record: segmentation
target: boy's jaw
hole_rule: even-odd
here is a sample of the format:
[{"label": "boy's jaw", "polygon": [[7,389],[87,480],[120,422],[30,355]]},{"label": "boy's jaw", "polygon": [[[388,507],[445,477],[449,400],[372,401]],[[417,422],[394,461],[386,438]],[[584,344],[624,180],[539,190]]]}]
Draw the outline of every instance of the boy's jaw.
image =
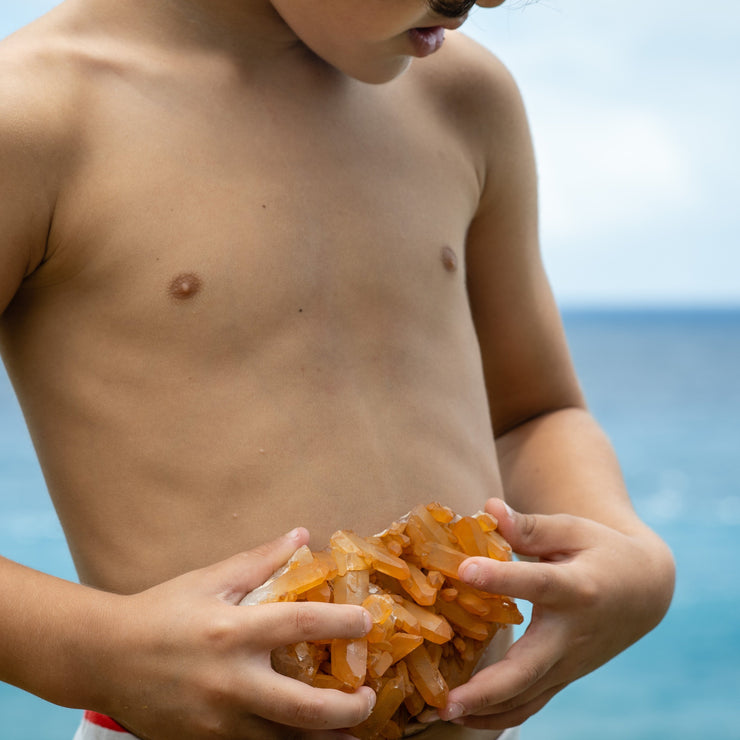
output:
[{"label": "boy's jaw", "polygon": [[[362,0],[352,0],[347,9],[339,0],[327,0],[323,22],[309,13],[305,6],[292,4],[292,0],[269,0],[270,4],[297,40],[315,56],[346,77],[369,84],[383,84],[403,75],[414,58],[426,57],[438,51],[444,43],[446,30],[456,30],[466,21],[467,13],[453,19],[430,11],[388,10],[376,16],[365,10],[366,16],[362,16]],[[351,12],[357,3],[359,19]]]}]

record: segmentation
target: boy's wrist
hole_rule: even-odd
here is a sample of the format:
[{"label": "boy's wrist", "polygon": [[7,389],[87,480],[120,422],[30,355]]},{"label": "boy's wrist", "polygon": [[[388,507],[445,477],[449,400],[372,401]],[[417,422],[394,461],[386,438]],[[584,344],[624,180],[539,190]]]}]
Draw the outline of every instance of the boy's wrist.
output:
[{"label": "boy's wrist", "polygon": [[104,681],[111,676],[110,663],[106,666],[102,664],[103,650],[111,656],[116,634],[123,632],[116,625],[119,601],[125,598],[50,576],[0,557],[0,577],[5,593],[14,595],[0,605],[0,629],[4,636],[0,649],[0,679],[58,705],[78,709],[94,708],[105,692]]},{"label": "boy's wrist", "polygon": [[87,608],[80,618],[79,628],[70,634],[70,661],[67,667],[70,696],[65,705],[111,715],[116,707],[111,702],[111,697],[118,694],[117,682],[125,671],[126,656],[130,656],[135,649],[127,634],[132,620],[126,608],[129,597],[89,589],[83,600]]}]

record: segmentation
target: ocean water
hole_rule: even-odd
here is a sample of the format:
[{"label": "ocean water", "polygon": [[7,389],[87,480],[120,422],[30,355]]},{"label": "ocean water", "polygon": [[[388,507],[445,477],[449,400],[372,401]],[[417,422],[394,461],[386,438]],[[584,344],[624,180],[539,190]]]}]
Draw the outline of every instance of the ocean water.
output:
[{"label": "ocean water", "polygon": [[[670,543],[678,565],[677,591],[669,614],[657,629],[606,666],[571,685],[525,725],[523,740],[693,740],[704,736],[717,740],[740,740],[740,443],[740,311],[566,312],[566,326],[579,373],[592,409],[611,437],[621,460],[633,499],[642,517]],[[24,563],[65,578],[74,578],[72,565],[51,507],[18,408],[5,378],[0,376],[0,553]],[[5,740],[69,740],[78,721],[78,713],[56,707],[0,684],[0,739]]]}]

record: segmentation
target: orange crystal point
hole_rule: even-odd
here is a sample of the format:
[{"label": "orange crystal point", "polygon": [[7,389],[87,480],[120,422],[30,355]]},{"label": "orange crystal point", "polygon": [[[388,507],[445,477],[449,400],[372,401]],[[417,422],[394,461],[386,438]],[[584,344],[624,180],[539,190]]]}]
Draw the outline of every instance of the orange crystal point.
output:
[{"label": "orange crystal point", "polygon": [[395,676],[385,681],[378,692],[375,706],[370,716],[364,722],[352,729],[352,734],[356,737],[368,740],[379,737],[381,732],[389,723],[405,699],[404,682],[403,677]]},{"label": "orange crystal point", "polygon": [[324,581],[322,584],[305,592],[305,597],[307,601],[329,603],[332,599],[332,591],[328,582]]},{"label": "orange crystal point", "polygon": [[331,689],[349,692],[351,691],[350,687],[332,675],[319,672],[313,677],[312,685],[317,688]]},{"label": "orange crystal point", "polygon": [[419,554],[423,566],[429,569],[438,571],[451,578],[457,578],[458,570],[463,561],[467,559],[467,555],[452,547],[435,542],[429,542],[421,546]]},{"label": "orange crystal point", "polygon": [[407,609],[401,602],[405,601],[399,597],[399,601],[394,601],[392,614],[395,622],[402,630],[408,633],[421,635],[421,630],[418,618]]},{"label": "orange crystal point", "polygon": [[490,607],[488,602],[470,590],[471,591],[465,591],[459,594],[457,599],[457,603],[470,613],[478,617],[483,618],[490,613]]},{"label": "orange crystal point", "polygon": [[387,594],[370,594],[361,604],[371,615],[373,622],[373,626],[370,632],[365,636],[369,643],[376,643],[387,642],[393,634],[394,626],[391,616],[394,607],[394,603],[391,597]]},{"label": "orange crystal point", "polygon": [[402,579],[408,577],[408,565],[400,556],[402,552],[398,555],[393,554],[381,538],[377,537],[373,537],[366,540],[367,546],[367,550],[372,559],[372,563],[376,570],[398,579]]},{"label": "orange crystal point", "polygon": [[367,669],[368,642],[364,639],[347,640],[343,639],[334,639],[331,644],[331,670],[334,677],[353,689],[357,689],[364,683]]},{"label": "orange crystal point", "polygon": [[378,678],[383,676],[393,663],[393,655],[388,651],[379,649],[375,646],[369,644],[368,649],[368,656],[367,669],[370,676],[374,678]]},{"label": "orange crystal point", "polygon": [[489,636],[489,632],[488,625],[465,609],[456,602],[447,602],[441,601],[438,606],[440,613],[463,635],[478,640],[486,640]]},{"label": "orange crystal point", "polygon": [[503,561],[507,561],[511,560],[512,550],[510,544],[496,531],[490,531],[485,534],[488,548],[488,555],[489,557]]},{"label": "orange crystal point", "polygon": [[487,614],[482,617],[486,622],[493,622],[505,625],[512,624],[521,624],[524,618],[513,601],[504,597],[496,597],[487,601],[489,608]]},{"label": "orange crystal point", "polygon": [[431,570],[427,572],[427,579],[430,585],[434,588],[438,590],[444,586],[445,582],[445,576],[441,573],[437,571]]},{"label": "orange crystal point", "polygon": [[418,604],[425,606],[430,606],[434,604],[436,600],[438,592],[438,588],[432,587],[426,575],[418,568],[412,564],[408,564],[410,575],[409,579],[399,580],[401,586],[414,600]]},{"label": "orange crystal point", "polygon": [[441,616],[414,603],[404,599],[402,605],[418,622],[420,632],[423,637],[433,643],[442,644],[451,640],[454,635],[452,628],[443,616]]},{"label": "orange crystal point", "polygon": [[407,533],[413,542],[437,542],[441,544],[455,544],[455,537],[444,525],[436,520],[425,506],[421,505],[414,508],[409,515],[407,525]]},{"label": "orange crystal point", "polygon": [[385,594],[380,594],[372,593],[362,603],[362,605],[371,615],[375,624],[384,623],[390,617],[395,603],[389,595]]},{"label": "orange crystal point", "polygon": [[498,520],[489,513],[480,511],[473,516],[477,520],[482,530],[486,532],[492,531],[498,528]]},{"label": "orange crystal point", "polygon": [[354,552],[358,554],[377,570],[399,579],[409,578],[408,566],[404,561],[390,553],[380,541],[375,542],[360,537],[350,531],[342,530],[331,536],[331,547],[346,552]]},{"label": "orange crystal point", "polygon": [[398,632],[390,637],[389,641],[391,648],[391,655],[394,663],[399,661],[424,642],[424,638],[420,635],[414,635],[406,633]]},{"label": "orange crystal point", "polygon": [[481,527],[478,521],[472,517],[464,517],[450,526],[457,539],[459,544],[464,552],[470,556],[488,556],[488,542],[486,538],[486,533]]},{"label": "orange crystal point", "polygon": [[370,571],[367,569],[365,570],[348,571],[345,575],[338,576],[334,579],[333,583],[334,603],[361,605],[369,594],[369,582]]},{"label": "orange crystal point", "polygon": [[285,646],[272,650],[271,659],[273,668],[280,673],[308,684],[312,684],[323,656],[323,651],[316,646],[305,642],[301,642],[294,645]]},{"label": "orange crystal point", "polygon": [[406,657],[405,661],[410,676],[419,692],[428,705],[440,708],[445,707],[449,690],[445,680],[439,670],[432,661],[425,647],[421,645]]},{"label": "orange crystal point", "polygon": [[445,524],[451,522],[455,517],[454,512],[449,508],[437,502],[434,502],[427,504],[426,508],[437,522]]},{"label": "orange crystal point", "polygon": [[336,562],[330,551],[324,550],[314,554],[314,559],[326,569],[326,577],[327,581],[333,579],[337,574],[337,567]]},{"label": "orange crystal point", "polygon": [[410,695],[408,695],[404,701],[404,704],[410,716],[415,717],[419,715],[426,707],[426,702],[416,687],[414,686],[413,690]]},{"label": "orange crystal point", "polygon": [[272,578],[246,596],[240,603],[244,605],[282,601],[293,601],[302,594],[323,584],[330,572],[325,563],[314,557],[307,546],[302,546],[294,555],[283,568],[278,571]]}]

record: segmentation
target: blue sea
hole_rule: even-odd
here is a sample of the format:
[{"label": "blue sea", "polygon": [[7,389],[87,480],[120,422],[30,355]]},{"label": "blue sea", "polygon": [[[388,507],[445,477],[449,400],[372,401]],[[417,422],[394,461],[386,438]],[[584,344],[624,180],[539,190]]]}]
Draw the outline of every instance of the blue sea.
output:
[{"label": "blue sea", "polygon": [[[672,546],[679,567],[676,595],[668,616],[655,631],[603,668],[571,685],[525,725],[523,740],[697,740],[740,740],[740,439],[740,310],[734,311],[565,311],[566,326],[579,373],[592,410],[614,441],[638,513]],[[0,375],[0,553],[60,577],[74,578],[73,569],[18,409],[6,379]],[[5,740],[69,740],[78,721],[78,713],[56,707],[0,684],[0,739]]]}]

